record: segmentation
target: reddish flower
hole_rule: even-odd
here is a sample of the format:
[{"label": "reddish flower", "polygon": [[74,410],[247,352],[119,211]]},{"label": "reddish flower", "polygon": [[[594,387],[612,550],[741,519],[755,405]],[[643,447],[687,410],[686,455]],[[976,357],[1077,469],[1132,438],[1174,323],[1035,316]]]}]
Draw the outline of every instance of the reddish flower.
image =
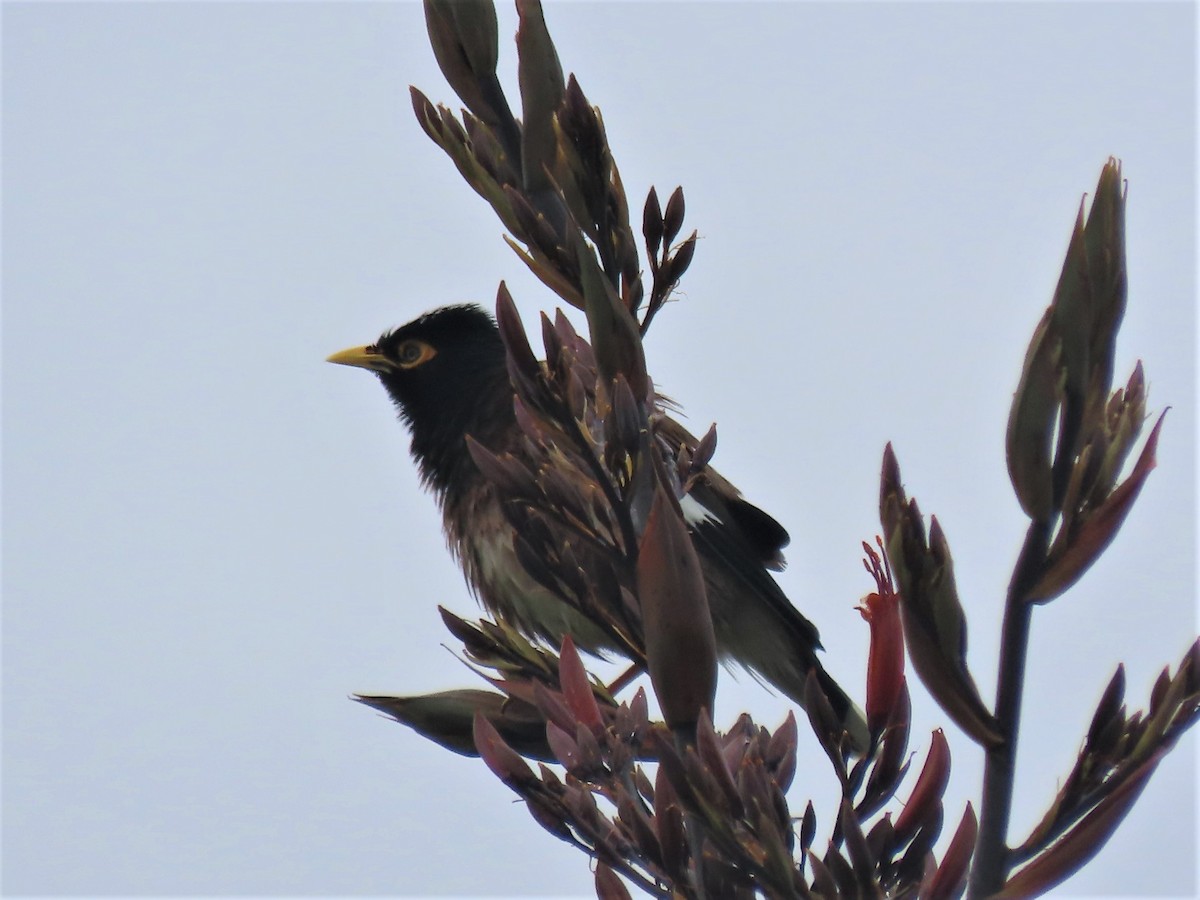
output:
[{"label": "reddish flower", "polygon": [[863,546],[867,556],[863,564],[875,579],[879,591],[868,594],[858,608],[870,629],[870,644],[867,675],[866,710],[867,719],[872,735],[877,737],[888,722],[904,688],[904,643],[898,596],[896,592],[887,560],[864,542]]}]

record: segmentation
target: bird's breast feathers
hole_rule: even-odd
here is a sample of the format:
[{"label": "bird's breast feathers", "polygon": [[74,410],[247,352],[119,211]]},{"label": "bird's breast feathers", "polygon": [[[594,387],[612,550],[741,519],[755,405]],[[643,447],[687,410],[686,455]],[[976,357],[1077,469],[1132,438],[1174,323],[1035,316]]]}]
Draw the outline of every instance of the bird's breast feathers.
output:
[{"label": "bird's breast feathers", "polygon": [[[565,634],[571,634],[579,646],[593,651],[613,649],[612,641],[602,630],[565,601],[530,576],[516,555],[514,546],[515,532],[500,506],[490,484],[475,492],[474,501],[465,516],[449,508],[445,510],[446,531],[452,549],[458,556],[468,583],[485,609],[527,634],[545,639],[557,646]],[[465,520],[472,522],[470,527],[460,530],[457,524]]]}]

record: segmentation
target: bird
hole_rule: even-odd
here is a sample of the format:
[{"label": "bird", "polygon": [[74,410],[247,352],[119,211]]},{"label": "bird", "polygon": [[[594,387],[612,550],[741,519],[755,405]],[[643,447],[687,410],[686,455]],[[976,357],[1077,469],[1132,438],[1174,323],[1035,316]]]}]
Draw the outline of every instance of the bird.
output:
[{"label": "bird", "polygon": [[[433,493],[441,510],[446,540],[481,606],[531,637],[557,645],[569,633],[579,648],[599,654],[618,649],[602,627],[529,575],[515,551],[515,530],[505,513],[500,489],[483,476],[468,449],[468,437],[494,453],[522,453],[522,433],[517,423],[504,343],[494,318],[477,304],[462,304],[439,307],[398,328],[384,332],[374,343],[344,350],[327,357],[331,363],[367,369],[378,377],[411,437],[410,449],[423,486]],[[680,505],[701,564],[718,652],[724,661],[734,660],[799,704],[805,705],[807,675],[812,671],[855,746],[866,746],[868,729],[861,709],[825,670],[816,654],[822,648],[818,630],[791,602],[769,572],[781,569],[789,534],[772,516],[745,500],[733,485],[708,466],[704,477],[684,497]],[[673,419],[674,432],[691,438]]]}]

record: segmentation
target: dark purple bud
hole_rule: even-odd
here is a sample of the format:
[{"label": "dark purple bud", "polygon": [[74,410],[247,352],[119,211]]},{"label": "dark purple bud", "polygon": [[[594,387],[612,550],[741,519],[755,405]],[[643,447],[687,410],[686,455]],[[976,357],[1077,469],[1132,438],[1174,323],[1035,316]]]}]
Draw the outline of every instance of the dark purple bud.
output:
[{"label": "dark purple bud", "polygon": [[617,801],[618,817],[632,835],[634,844],[645,855],[657,864],[661,864],[661,849],[654,825],[644,811],[642,803],[634,799],[622,786],[618,786]]},{"label": "dark purple bud", "polygon": [[807,804],[805,811],[801,819],[800,832],[800,843],[802,850],[807,851],[811,846],[816,834],[816,816],[814,807],[811,800]]},{"label": "dark purple bud", "polygon": [[577,722],[574,714],[566,703],[561,694],[552,690],[539,681],[534,681],[533,686],[533,701],[546,720],[555,724],[568,735],[574,735]]},{"label": "dark purple bud", "polygon": [[631,900],[631,895],[619,876],[608,866],[602,862],[598,862],[596,866],[595,879],[595,885],[598,900]]},{"label": "dark purple bud", "polygon": [[597,738],[589,727],[580,722],[576,727],[575,734],[575,741],[579,754],[580,775],[586,778],[594,778],[604,771],[604,757]]},{"label": "dark purple bud", "polygon": [[712,711],[717,677],[717,661],[714,635],[698,556],[677,504],[660,483],[656,487],[638,553],[636,575],[649,673],[666,722],[673,729],[693,729],[703,710]]},{"label": "dark purple bud", "polygon": [[[641,767],[637,767],[633,773],[633,783],[636,790],[639,794],[653,805],[655,798],[655,790],[646,774],[645,770]],[[656,760],[656,756],[646,753],[638,757],[642,759]]]},{"label": "dark purple bud", "polygon": [[[686,876],[688,853],[686,835],[680,802],[665,769],[660,766],[656,776],[654,795],[654,821],[659,844],[662,852],[662,862],[665,870],[675,881]],[[678,757],[673,758],[678,765]]]},{"label": "dark purple bud", "polygon": [[577,421],[584,421],[587,410],[587,392],[582,380],[576,371],[572,370],[567,385],[567,397],[568,407],[573,418]]},{"label": "dark purple bud", "polygon": [[564,347],[576,352],[581,339],[568,318],[560,308],[555,311],[554,326]]},{"label": "dark purple bud", "polygon": [[920,891],[920,896],[926,900],[956,900],[961,897],[965,888],[969,867],[974,851],[978,828],[978,823],[972,805],[968,802],[962,819],[936,871]]},{"label": "dark purple bud", "polygon": [[783,791],[788,791],[795,773],[797,756],[798,728],[794,712],[790,710],[783,723],[771,737],[765,755],[764,762],[773,775],[776,782]]},{"label": "dark purple bud", "polygon": [[558,373],[561,365],[562,349],[561,337],[555,329],[548,316],[543,312],[540,316],[542,329],[543,345],[545,350],[547,367],[551,373]]},{"label": "dark purple bud", "polygon": [[1098,705],[1088,730],[1086,745],[1089,749],[1095,749],[1101,734],[1114,719],[1119,718],[1123,719],[1125,684],[1125,672],[1123,664],[1119,664]]},{"label": "dark purple bud", "polygon": [[568,783],[565,791],[561,798],[568,811],[582,829],[596,836],[598,850],[604,847],[608,823],[606,818],[601,815],[593,795],[584,785]]},{"label": "dark purple bud", "polygon": [[444,139],[441,126],[441,119],[435,106],[421,91],[414,87],[410,87],[410,94],[415,114],[419,123],[428,136],[440,145]]},{"label": "dark purple bud", "polygon": [[839,813],[839,824],[858,886],[865,894],[873,884],[873,873],[875,869],[875,861],[851,802],[850,798],[844,798]]},{"label": "dark purple bud", "polygon": [[932,849],[941,832],[944,820],[943,806],[939,801],[921,824],[900,861],[895,866],[901,880],[920,884],[931,878],[936,870],[936,861]]},{"label": "dark purple bud", "polygon": [[[838,883],[830,869],[811,849],[808,853],[808,860],[812,873],[812,892],[819,897],[837,897],[842,896]],[[850,893],[845,896],[857,896],[855,886],[850,884]],[[830,853],[836,856],[831,849]]]},{"label": "dark purple bud", "polygon": [[612,425],[609,429],[610,434],[626,452],[631,453],[638,447],[641,434],[645,427],[645,417],[624,377],[619,375],[613,384],[612,399]]},{"label": "dark purple bud", "polygon": [[[868,847],[873,857],[885,865],[891,861],[897,849],[894,831],[891,821],[891,814],[887,813],[871,827],[866,836]],[[856,807],[856,812],[860,821],[864,820],[862,814]]]},{"label": "dark purple bud", "polygon": [[1168,694],[1171,686],[1171,680],[1168,667],[1165,666],[1160,672],[1152,688],[1149,705],[1149,711],[1150,717],[1154,715],[1164,706],[1164,701]]},{"label": "dark purple bud", "polygon": [[684,762],[675,746],[675,740],[667,727],[655,727],[648,734],[650,749],[658,755],[660,768],[656,782],[656,811],[662,794],[663,778],[669,783],[670,793],[664,798],[663,802],[671,801],[682,808],[695,808],[700,802],[695,790],[688,777]]},{"label": "dark purple bud", "polygon": [[723,798],[723,805],[736,818],[740,818],[744,813],[742,802],[723,754],[722,749],[706,710],[702,708],[696,729],[696,747],[698,756]]},{"label": "dark purple bud", "polygon": [[512,748],[507,745],[497,730],[480,711],[474,717],[473,732],[474,744],[481,757],[494,774],[511,787],[538,781],[531,768]]},{"label": "dark purple bud", "polygon": [[464,643],[470,644],[479,636],[478,628],[439,605],[439,613],[444,623],[453,636],[458,640]]},{"label": "dark purple bud", "polygon": [[516,236],[549,259],[555,259],[561,239],[547,219],[544,213],[534,207],[527,195],[509,185],[503,185],[501,189],[504,197],[512,211],[517,228],[514,232]]},{"label": "dark purple bud", "polygon": [[658,196],[654,187],[651,187],[644,207],[643,218],[643,232],[650,261],[651,271],[656,267],[656,259],[661,246],[664,232],[663,227],[663,218]]},{"label": "dark purple bud", "polygon": [[[745,730],[736,727],[725,734],[721,751],[726,768],[732,778],[737,775],[748,750],[751,745],[751,738]],[[756,756],[761,758],[761,752]],[[742,716],[748,716],[744,712]]]},{"label": "dark purple bud", "polygon": [[496,303],[496,318],[500,334],[509,358],[520,372],[530,379],[536,379],[540,372],[540,367],[529,344],[516,307],[504,281],[499,284]]},{"label": "dark purple bud", "polygon": [[717,429],[714,422],[698,443],[692,456],[690,467],[691,473],[698,473],[708,466],[715,452],[717,445]]},{"label": "dark purple bud", "polygon": [[569,842],[574,840],[574,835],[567,823],[563,819],[560,811],[554,808],[537,793],[526,797],[527,808],[534,820],[551,834],[560,839]]},{"label": "dark purple bud", "polygon": [[669,261],[663,276],[664,283],[674,284],[680,281],[693,260],[697,239],[697,233],[693,232],[682,244]]},{"label": "dark purple bud", "polygon": [[1186,678],[1187,694],[1193,694],[1200,690],[1200,639],[1198,639],[1189,649],[1183,658],[1180,666],[1181,670],[1186,672]]},{"label": "dark purple bud", "polygon": [[668,246],[672,243],[682,227],[685,210],[684,194],[681,187],[677,187],[672,193],[667,203],[663,217],[664,241]]},{"label": "dark purple bud", "polygon": [[569,772],[576,773],[579,768],[579,749],[573,737],[552,721],[546,723],[546,738],[558,762]]},{"label": "dark purple bud", "polygon": [[837,886],[837,892],[829,896],[855,898],[861,896],[862,890],[851,864],[839,853],[835,847],[831,844],[823,860],[829,872]]},{"label": "dark purple bud", "polygon": [[894,826],[897,838],[902,843],[914,835],[922,824],[926,823],[941,805],[941,799],[948,783],[950,768],[950,750],[943,731],[936,728],[932,733],[931,745],[924,766],[908,801],[897,817]]},{"label": "dark purple bud", "polygon": [[636,736],[639,743],[643,740],[649,724],[648,711],[648,699],[644,687],[639,687],[630,703],[630,711],[633,717],[635,726],[638,730]]},{"label": "dark purple bud", "polygon": [[559,670],[560,683],[566,703],[578,722],[585,724],[595,735],[604,731],[604,723],[592,689],[592,685],[571,636],[567,634],[563,639],[560,655]]},{"label": "dark purple bud", "polygon": [[515,395],[513,404],[514,416],[520,429],[529,440],[534,447],[542,447],[553,443],[553,436],[548,425],[543,422],[529,407],[520,395]]}]

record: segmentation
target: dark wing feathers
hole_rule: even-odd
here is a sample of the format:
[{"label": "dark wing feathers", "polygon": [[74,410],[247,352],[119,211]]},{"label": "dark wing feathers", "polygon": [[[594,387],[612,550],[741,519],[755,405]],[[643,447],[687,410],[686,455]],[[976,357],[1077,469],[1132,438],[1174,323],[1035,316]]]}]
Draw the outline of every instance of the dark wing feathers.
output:
[{"label": "dark wing feathers", "polygon": [[[713,468],[705,467],[702,482],[691,490],[698,501],[714,512],[722,522],[735,526],[741,533],[742,551],[769,569],[780,571],[786,566],[782,550],[789,543],[790,538],[785,528],[770,515],[745,500],[738,489]],[[681,446],[693,451],[699,442],[684,426],[670,416],[664,415],[657,422],[657,434],[665,441],[673,456],[678,454]]]},{"label": "dark wing feathers", "polygon": [[761,564],[775,571],[782,571],[787,565],[781,550],[790,542],[790,537],[782,525],[770,515],[740,497],[726,504],[731,517],[731,523],[737,526],[750,544],[756,551]]},{"label": "dark wing feathers", "polygon": [[780,547],[786,544],[788,536],[782,526],[766,513],[737,496],[730,502],[709,484],[702,482],[692,488],[690,496],[711,513],[714,519],[691,523],[694,543],[700,555],[735,577],[739,583],[763,601],[775,613],[781,627],[794,634],[800,642],[813,648],[821,648],[818,629],[797,611],[764,566],[767,560],[781,560]]}]

